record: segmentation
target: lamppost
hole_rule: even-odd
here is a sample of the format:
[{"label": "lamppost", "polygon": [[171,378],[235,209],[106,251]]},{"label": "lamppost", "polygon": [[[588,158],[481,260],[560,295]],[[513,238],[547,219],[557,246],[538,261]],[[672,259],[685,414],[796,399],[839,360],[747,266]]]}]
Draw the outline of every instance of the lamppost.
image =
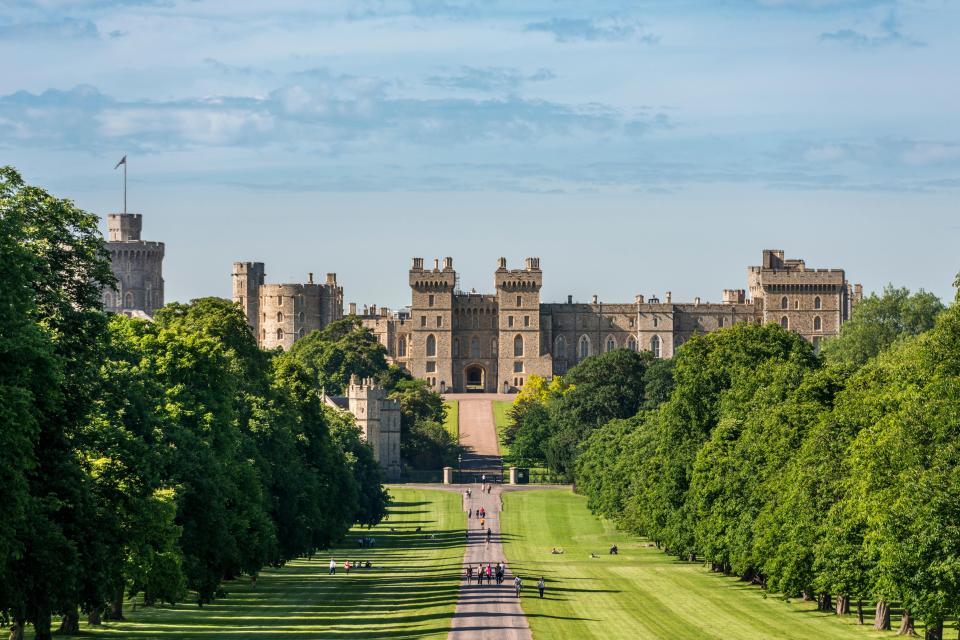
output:
[{"label": "lamppost", "polygon": [[462,454],[458,454],[458,482],[462,483]]}]

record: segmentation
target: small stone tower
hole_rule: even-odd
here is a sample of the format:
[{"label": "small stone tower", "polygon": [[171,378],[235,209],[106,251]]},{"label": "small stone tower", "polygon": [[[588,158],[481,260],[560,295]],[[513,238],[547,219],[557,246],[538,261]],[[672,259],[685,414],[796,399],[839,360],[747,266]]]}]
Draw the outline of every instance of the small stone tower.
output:
[{"label": "small stone tower", "polygon": [[164,305],[164,281],[162,275],[162,264],[164,256],[164,243],[141,240],[142,214],[108,214],[108,239],[107,246],[110,256],[112,269],[117,281],[116,290],[105,289],[102,293],[104,311],[152,317],[155,311]]},{"label": "small stone tower", "polygon": [[542,274],[538,257],[527,257],[523,269],[507,269],[506,258],[500,258],[495,273],[495,282],[499,313],[499,362],[497,367],[499,374],[498,390],[505,391],[523,386],[525,379],[532,374],[547,378],[552,375],[552,360],[543,347],[541,339],[540,306],[540,292],[542,285]]},{"label": "small stone tower", "polygon": [[354,416],[364,438],[373,448],[375,459],[380,463],[388,480],[398,480],[401,474],[400,451],[400,407],[398,401],[386,398],[386,391],[375,384],[372,379],[360,379],[354,374],[347,389],[348,409]]}]

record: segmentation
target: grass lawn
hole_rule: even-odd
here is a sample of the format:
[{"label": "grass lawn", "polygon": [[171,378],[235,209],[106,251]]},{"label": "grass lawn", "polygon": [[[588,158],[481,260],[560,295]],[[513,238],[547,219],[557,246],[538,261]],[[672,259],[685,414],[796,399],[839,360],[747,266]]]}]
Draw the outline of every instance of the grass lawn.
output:
[{"label": "grass lawn", "polygon": [[446,410],[446,414],[443,427],[451,434],[455,442],[459,444],[459,400],[445,400],[444,403]]},{"label": "grass lawn", "polygon": [[[247,580],[226,584],[227,596],[201,609],[192,603],[171,608],[126,609],[128,622],[105,624],[102,629],[84,628],[85,634],[92,637],[186,639],[206,637],[227,638],[311,639],[364,638],[446,638],[458,593],[460,569],[464,551],[462,533],[466,523],[458,493],[389,487],[394,500],[388,521],[372,530],[352,531],[342,547],[309,560],[300,559],[282,568],[263,571],[254,590]],[[331,556],[338,560],[371,560],[375,568],[354,570],[347,576],[338,565],[337,575],[328,576],[328,564]],[[368,550],[357,548],[358,537],[374,535],[377,546]],[[423,533],[415,533],[416,526],[423,527]],[[432,533],[436,539],[423,539]]]},{"label": "grass lawn", "polygon": [[[525,580],[523,606],[535,639],[672,639],[760,640],[764,639],[823,640],[891,638],[894,633],[875,633],[870,624],[858,628],[854,616],[841,617],[816,612],[813,604],[764,597],[762,590],[731,578],[711,573],[700,565],[679,562],[648,546],[646,541],[616,531],[613,526],[592,516],[586,508],[586,499],[567,490],[539,491],[505,493],[501,524],[511,569]],[[536,596],[536,580],[542,575],[547,583],[546,597],[542,600]],[[609,546],[615,542],[619,548],[618,556],[608,556]],[[555,546],[564,548],[564,555],[551,555],[550,550]],[[599,557],[589,558],[591,551]]]},{"label": "grass lawn", "polygon": [[511,461],[509,446],[503,443],[503,433],[509,422],[509,412],[512,407],[512,401],[500,400],[494,400],[492,403],[493,412],[497,433],[500,453],[504,460],[505,465]]}]

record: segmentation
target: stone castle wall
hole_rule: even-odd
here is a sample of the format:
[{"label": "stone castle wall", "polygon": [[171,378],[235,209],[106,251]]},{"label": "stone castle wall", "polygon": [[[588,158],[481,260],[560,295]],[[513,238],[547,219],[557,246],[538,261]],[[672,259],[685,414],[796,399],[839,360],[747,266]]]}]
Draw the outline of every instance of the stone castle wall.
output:
[{"label": "stone castle wall", "polygon": [[142,214],[108,214],[108,238],[106,246],[110,256],[111,267],[117,281],[115,290],[104,289],[101,294],[105,311],[130,315],[141,314],[152,317],[156,310],[164,306],[164,282],[162,274],[162,267],[165,251],[164,243],[141,240]]}]

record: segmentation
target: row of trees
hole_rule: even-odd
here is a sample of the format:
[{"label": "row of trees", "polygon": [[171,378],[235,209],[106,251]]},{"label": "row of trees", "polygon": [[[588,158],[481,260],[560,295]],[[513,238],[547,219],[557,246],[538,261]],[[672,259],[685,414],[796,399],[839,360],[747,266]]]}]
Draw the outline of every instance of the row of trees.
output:
[{"label": "row of trees", "polygon": [[388,496],[381,483],[381,471],[350,416],[323,406],[317,380],[350,372],[304,354],[267,353],[259,350],[237,306],[215,298],[166,306],[152,323],[102,313],[100,291],[114,282],[96,217],[25,183],[13,169],[0,170],[0,452],[0,502],[5,508],[0,527],[0,615],[16,639],[31,622],[39,639],[51,637],[52,620],[59,615],[63,631],[76,632],[82,611],[94,625],[104,617],[122,617],[124,597],[140,596],[145,603],[182,601],[192,591],[201,607],[222,592],[223,581],[330,546],[355,523],[373,525],[385,516]]},{"label": "row of trees", "polygon": [[[594,512],[614,520],[623,529],[649,537],[671,555],[707,563],[713,570],[738,575],[788,597],[816,598],[821,609],[841,613],[856,611],[862,623],[864,602],[875,605],[875,628],[890,629],[890,603],[902,607],[901,632],[912,634],[915,620],[923,621],[927,638],[941,639],[944,621],[960,613],[960,303],[945,310],[932,294],[887,288],[882,295],[863,299],[837,338],[827,342],[820,357],[803,339],[776,326],[743,324],[692,339],[680,348],[668,368],[669,382],[646,371],[611,369],[605,397],[631,399],[622,412],[608,402],[591,416],[609,415],[609,420],[580,420],[580,440],[570,439],[575,481]],[[528,416],[547,413],[538,427],[547,437],[543,459],[558,471],[570,471],[570,457],[554,453],[565,429],[559,412],[579,388],[558,383],[535,408],[514,409],[521,421],[513,437],[523,443]],[[605,355],[589,359],[571,371],[564,382],[572,383],[602,360],[640,359],[633,355]]]}]

